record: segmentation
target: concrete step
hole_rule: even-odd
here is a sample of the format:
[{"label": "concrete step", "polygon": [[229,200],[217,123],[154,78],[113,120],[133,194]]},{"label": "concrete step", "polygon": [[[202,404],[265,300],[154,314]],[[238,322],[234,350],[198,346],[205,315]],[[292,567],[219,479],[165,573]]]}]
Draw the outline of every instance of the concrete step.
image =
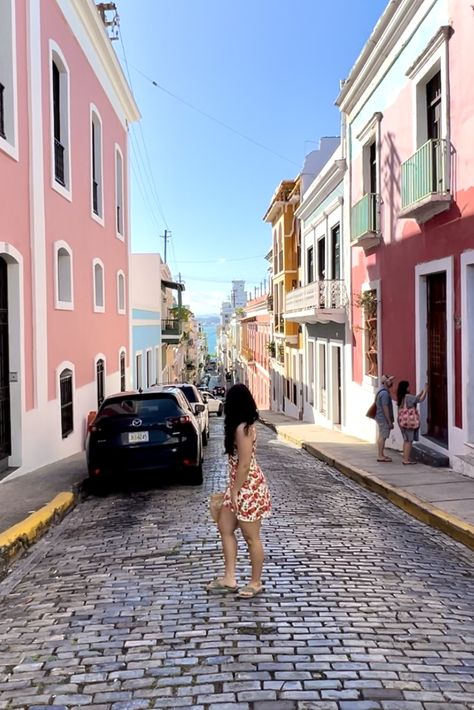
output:
[{"label": "concrete step", "polygon": [[458,455],[454,457],[453,465],[453,469],[457,472],[470,477],[474,478],[474,454],[470,454]]},{"label": "concrete step", "polygon": [[448,455],[436,451],[425,445],[415,441],[412,448],[412,458],[421,463],[434,467],[450,467],[450,461]]}]

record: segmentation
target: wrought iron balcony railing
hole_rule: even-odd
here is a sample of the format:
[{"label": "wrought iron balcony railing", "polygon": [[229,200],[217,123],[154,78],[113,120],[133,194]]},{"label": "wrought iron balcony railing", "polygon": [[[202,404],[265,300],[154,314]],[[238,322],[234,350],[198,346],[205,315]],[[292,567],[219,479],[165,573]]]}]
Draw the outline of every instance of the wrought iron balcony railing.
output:
[{"label": "wrought iron balcony railing", "polygon": [[162,335],[177,336],[181,335],[181,321],[176,319],[163,319],[162,322],[161,329]]},{"label": "wrought iron balcony railing", "polygon": [[55,180],[63,186],[65,186],[65,173],[64,154],[65,150],[64,147],[59,140],[55,138],[54,141],[54,156],[55,176]]},{"label": "wrought iron balcony railing", "polygon": [[431,195],[444,195],[449,189],[447,170],[447,162],[448,158],[447,141],[443,139],[430,139],[423,145],[407,160],[401,165],[401,205],[403,210],[412,206]]},{"label": "wrought iron balcony railing", "polygon": [[375,193],[367,193],[352,207],[351,214],[351,243],[355,243],[365,236],[371,236],[379,232],[378,207],[378,195]]}]

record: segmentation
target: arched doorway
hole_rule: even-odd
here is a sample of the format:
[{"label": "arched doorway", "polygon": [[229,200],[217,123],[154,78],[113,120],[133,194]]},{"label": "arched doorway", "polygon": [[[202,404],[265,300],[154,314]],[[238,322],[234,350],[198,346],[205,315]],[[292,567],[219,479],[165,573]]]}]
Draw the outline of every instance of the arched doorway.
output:
[{"label": "arched doorway", "polygon": [[6,261],[0,256],[0,473],[6,469],[8,465],[8,459],[11,454],[11,420],[10,397],[10,375],[9,352],[9,321],[8,298],[8,269]]}]

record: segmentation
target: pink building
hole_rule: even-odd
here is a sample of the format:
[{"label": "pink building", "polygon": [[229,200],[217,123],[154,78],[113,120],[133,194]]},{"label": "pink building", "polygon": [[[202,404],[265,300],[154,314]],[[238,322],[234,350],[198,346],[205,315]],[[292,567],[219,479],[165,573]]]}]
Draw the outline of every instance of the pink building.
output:
[{"label": "pink building", "polygon": [[[421,408],[422,425],[420,443],[436,454],[444,454],[455,467],[468,473],[474,473],[474,193],[474,64],[471,60],[474,16],[472,6],[463,0],[398,0],[390,2],[344,84],[337,102],[343,112],[348,166],[345,185],[347,221],[351,223],[352,263],[352,290],[356,297],[351,311],[354,330],[352,369],[352,418],[348,428],[366,437],[374,436],[373,424],[364,416],[383,372],[409,381],[413,392],[429,382],[429,397]],[[400,448],[400,434],[396,425],[391,441],[392,446]]]},{"label": "pink building", "polygon": [[240,377],[249,388],[260,410],[270,409],[270,390],[269,351],[271,327],[271,315],[268,309],[268,295],[263,295],[247,302],[244,317],[240,320],[241,333],[240,356]]},{"label": "pink building", "polygon": [[92,0],[3,0],[0,28],[0,193],[3,205],[0,226],[0,469],[17,466],[20,473],[77,452],[83,447],[86,416],[106,393],[126,387],[129,363],[128,267],[129,255],[127,125],[140,116],[100,16]]}]

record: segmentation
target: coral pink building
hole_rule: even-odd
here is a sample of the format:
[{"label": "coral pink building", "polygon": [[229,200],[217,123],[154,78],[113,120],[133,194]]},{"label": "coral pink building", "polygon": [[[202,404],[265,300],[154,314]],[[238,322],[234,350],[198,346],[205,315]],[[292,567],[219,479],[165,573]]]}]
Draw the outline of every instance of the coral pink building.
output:
[{"label": "coral pink building", "polygon": [[20,473],[77,452],[83,447],[86,417],[106,393],[125,387],[129,365],[128,266],[129,257],[127,124],[140,116],[98,11],[92,0],[3,0],[0,28],[0,193],[2,197],[2,219],[0,223],[0,469],[17,466]]},{"label": "coral pink building", "polygon": [[[354,404],[349,429],[365,437],[373,437],[372,423],[364,416],[383,372],[409,381],[413,392],[429,382],[429,396],[421,408],[422,425],[420,443],[434,453],[445,454],[456,468],[472,474],[474,438],[474,83],[474,64],[471,59],[474,18],[473,6],[463,0],[398,0],[390,2],[344,84],[337,102],[343,112],[348,169],[345,188],[348,220],[351,224],[353,309],[352,318],[354,329],[351,400]],[[400,447],[400,434],[396,425],[390,444]]]},{"label": "coral pink building", "polygon": [[271,326],[271,315],[268,310],[268,295],[262,295],[247,302],[245,309],[245,315],[240,322],[241,332],[240,355],[240,370],[239,374],[241,378],[251,391],[259,409],[264,410],[270,409],[270,388],[269,353]]}]

